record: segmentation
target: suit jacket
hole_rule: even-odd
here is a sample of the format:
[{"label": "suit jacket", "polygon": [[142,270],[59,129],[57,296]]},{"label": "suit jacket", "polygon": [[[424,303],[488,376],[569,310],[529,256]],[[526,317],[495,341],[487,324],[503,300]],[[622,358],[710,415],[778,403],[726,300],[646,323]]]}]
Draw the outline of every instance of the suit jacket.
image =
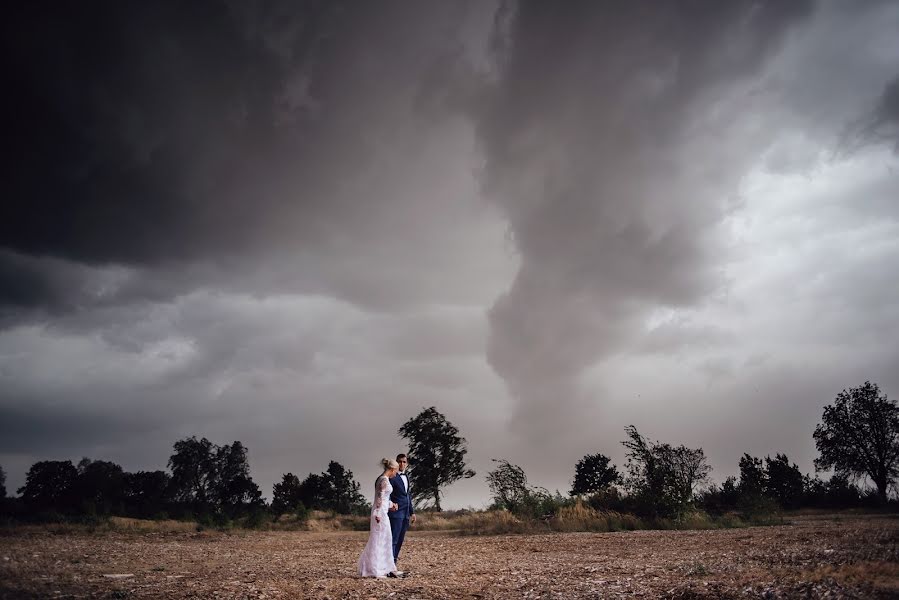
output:
[{"label": "suit jacket", "polygon": [[393,519],[407,518],[414,514],[414,510],[411,499],[411,496],[404,484],[401,476],[398,474],[389,480],[393,490],[390,496],[390,501],[396,503],[399,508],[395,511],[388,512],[388,516]]}]

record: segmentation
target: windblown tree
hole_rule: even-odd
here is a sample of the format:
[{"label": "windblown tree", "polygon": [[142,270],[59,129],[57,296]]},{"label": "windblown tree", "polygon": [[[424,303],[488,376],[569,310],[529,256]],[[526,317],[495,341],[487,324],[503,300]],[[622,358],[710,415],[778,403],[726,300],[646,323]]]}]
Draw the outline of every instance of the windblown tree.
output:
[{"label": "windblown tree", "polygon": [[634,495],[643,503],[651,515],[665,517],[681,515],[692,505],[697,486],[707,480],[711,467],[707,464],[703,449],[691,449],[681,445],[676,447],[671,444],[647,441],[632,424],[624,429],[629,439],[621,442],[628,450],[628,476],[625,483]]},{"label": "windblown tree", "polygon": [[459,436],[459,430],[433,407],[429,407],[401,426],[398,432],[400,436],[408,440],[410,469],[408,474],[410,481],[410,487],[417,506],[432,500],[435,510],[440,510],[441,489],[460,479],[474,477],[475,471],[466,468],[464,458],[467,451],[466,440]]},{"label": "windblown tree", "polygon": [[869,477],[875,485],[881,502],[886,502],[888,487],[895,482],[899,473],[899,406],[881,393],[877,385],[867,381],[861,386],[840,392],[832,405],[825,406],[821,423],[815,428],[814,437],[819,456],[815,461],[816,470],[820,471],[833,469],[836,474],[847,477]]},{"label": "windblown tree", "polygon": [[493,501],[493,505],[497,508],[504,509],[514,513],[518,511],[528,500],[530,492],[524,470],[520,467],[511,463],[507,460],[492,459],[499,465],[494,469],[490,471],[486,477]]},{"label": "windblown tree", "polygon": [[603,490],[616,483],[620,480],[620,475],[615,465],[610,464],[610,458],[601,454],[594,454],[585,456],[576,463],[574,480],[570,495],[594,494]]}]

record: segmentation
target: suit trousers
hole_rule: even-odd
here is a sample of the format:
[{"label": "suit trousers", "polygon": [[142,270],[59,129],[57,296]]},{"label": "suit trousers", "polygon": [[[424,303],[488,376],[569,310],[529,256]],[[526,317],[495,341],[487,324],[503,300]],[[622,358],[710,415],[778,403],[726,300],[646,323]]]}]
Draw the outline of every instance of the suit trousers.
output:
[{"label": "suit trousers", "polygon": [[388,513],[391,528],[394,562],[398,560],[400,552],[404,539],[405,534],[410,524],[409,514],[399,515],[396,518],[392,517],[393,513]]}]

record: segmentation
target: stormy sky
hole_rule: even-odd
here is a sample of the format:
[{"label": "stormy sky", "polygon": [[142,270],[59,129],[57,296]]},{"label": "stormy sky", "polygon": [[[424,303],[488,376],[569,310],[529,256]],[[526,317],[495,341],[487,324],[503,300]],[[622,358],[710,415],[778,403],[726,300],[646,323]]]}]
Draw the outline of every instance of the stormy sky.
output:
[{"label": "stormy sky", "polygon": [[477,476],[448,488],[445,507],[484,506],[491,458],[505,458],[525,468],[531,483],[567,492],[577,458],[600,451],[623,466],[623,428],[631,423],[650,438],[704,448],[718,482],[736,471],[740,455],[785,453],[807,473],[816,455],[811,435],[824,407],[841,389],[874,380],[893,398],[899,387],[899,3],[874,1],[494,2],[223,2],[24,3],[3,18],[5,161],[0,226],[0,460],[12,492],[35,460],[103,458],[131,470],[164,468],[174,441],[190,435],[247,445],[253,476],[267,497],[280,474],[318,472],[337,459],[365,483],[377,476],[377,460],[405,449],[396,429],[423,408],[434,405],[461,429]]}]

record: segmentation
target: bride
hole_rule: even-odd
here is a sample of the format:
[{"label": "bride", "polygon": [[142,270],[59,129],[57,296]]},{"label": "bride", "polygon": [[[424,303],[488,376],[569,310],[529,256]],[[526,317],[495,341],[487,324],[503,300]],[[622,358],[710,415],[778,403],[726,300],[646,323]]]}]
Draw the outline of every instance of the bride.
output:
[{"label": "bride", "polygon": [[397,577],[401,574],[397,570],[393,556],[391,527],[388,519],[389,499],[393,489],[389,481],[398,472],[398,463],[391,459],[383,458],[381,464],[385,471],[377,478],[375,486],[375,497],[371,514],[369,539],[358,561],[358,571],[361,577]]}]

